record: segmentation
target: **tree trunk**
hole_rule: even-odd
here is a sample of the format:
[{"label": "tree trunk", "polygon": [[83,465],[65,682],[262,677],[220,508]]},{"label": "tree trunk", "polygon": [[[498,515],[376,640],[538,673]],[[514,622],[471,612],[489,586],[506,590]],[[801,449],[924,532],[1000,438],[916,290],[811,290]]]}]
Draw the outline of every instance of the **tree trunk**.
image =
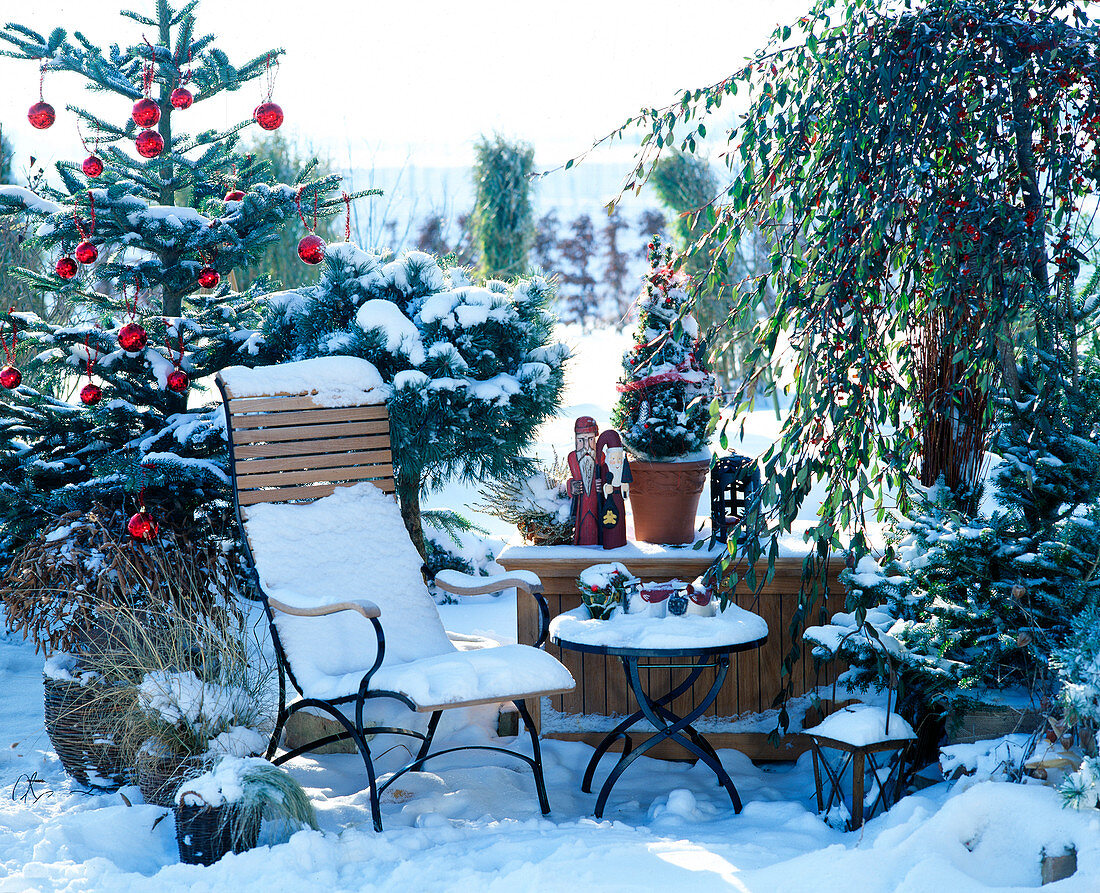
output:
[{"label": "tree trunk", "polygon": [[[170,97],[173,87],[162,83],[158,99],[161,116],[159,120],[158,132],[164,141],[164,151],[167,158],[171,150],[172,131],[171,126],[171,117],[172,107]],[[160,172],[162,183],[159,193],[159,200],[162,205],[175,205],[175,199],[173,186],[174,170],[171,161],[166,161],[161,167]],[[158,0],[157,7],[159,26],[159,41],[171,54],[172,50],[170,29],[171,21],[171,13],[166,0]],[[178,309],[172,314],[166,308],[165,313],[169,315],[178,315]]]},{"label": "tree trunk", "polygon": [[419,500],[420,484],[419,476],[410,478],[399,472],[396,478],[396,489],[403,519],[411,540],[419,553],[422,559],[426,560],[427,556],[422,526],[421,512]]}]

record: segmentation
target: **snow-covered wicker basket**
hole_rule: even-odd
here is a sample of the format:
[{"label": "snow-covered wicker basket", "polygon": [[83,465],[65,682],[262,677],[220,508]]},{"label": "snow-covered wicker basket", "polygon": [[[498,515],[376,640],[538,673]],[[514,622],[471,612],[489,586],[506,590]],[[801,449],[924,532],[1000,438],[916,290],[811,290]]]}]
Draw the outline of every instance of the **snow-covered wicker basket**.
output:
[{"label": "snow-covered wicker basket", "polygon": [[65,770],[74,780],[90,788],[108,791],[115,790],[127,780],[121,750],[111,734],[112,720],[119,708],[112,696],[110,688],[89,678],[72,676],[70,670],[75,669],[75,662],[72,666],[48,667],[43,677],[45,726],[49,739]]},{"label": "snow-covered wicker basket", "polygon": [[260,828],[259,818],[240,821],[239,808],[235,803],[226,803],[218,806],[174,804],[177,841],[181,863],[211,865],[229,852],[241,853],[256,846]]},{"label": "snow-covered wicker basket", "polygon": [[174,756],[159,756],[148,752],[138,753],[134,768],[136,781],[141,791],[145,803],[170,808],[174,805],[176,793],[182,784],[203,772],[203,767]]}]

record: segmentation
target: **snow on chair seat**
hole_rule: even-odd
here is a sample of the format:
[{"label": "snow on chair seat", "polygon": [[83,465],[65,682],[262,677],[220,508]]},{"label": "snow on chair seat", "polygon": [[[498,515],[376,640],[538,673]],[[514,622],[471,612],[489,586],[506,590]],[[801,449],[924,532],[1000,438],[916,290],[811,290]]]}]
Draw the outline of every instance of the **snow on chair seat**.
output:
[{"label": "snow on chair seat", "polygon": [[[392,493],[395,488],[389,441],[388,391],[374,367],[360,358],[330,357],[257,369],[227,368],[216,379],[225,403],[237,516],[269,621],[278,663],[281,707],[267,757],[274,757],[287,718],[298,711],[327,714],[345,729],[278,755],[277,764],[337,740],[352,739],[365,762],[375,829],[382,830],[379,795],[401,775],[452,749],[432,750],[435,732],[443,709],[512,700],[531,738],[533,756],[484,744],[453,749],[489,749],[509,754],[530,764],[542,812],[549,813],[538,736],[525,699],[571,691],[576,684],[565,667],[538,647],[515,645],[461,651],[447,635],[424,581],[420,557],[410,540]],[[549,612],[537,576],[518,574],[489,579],[448,572],[437,575],[436,586],[456,594],[474,594],[512,587],[537,599],[542,623],[539,645],[545,640]],[[380,732],[409,736],[422,742],[414,760],[378,785],[367,737]],[[388,719],[406,708],[431,714],[426,731],[369,722],[369,705],[389,700]],[[288,702],[287,680],[301,697]]]}]

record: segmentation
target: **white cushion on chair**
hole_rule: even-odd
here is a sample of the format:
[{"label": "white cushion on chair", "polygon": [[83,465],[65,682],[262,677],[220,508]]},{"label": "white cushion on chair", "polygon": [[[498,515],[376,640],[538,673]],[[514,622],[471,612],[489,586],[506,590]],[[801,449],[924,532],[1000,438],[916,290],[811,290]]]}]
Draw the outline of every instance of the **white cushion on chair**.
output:
[{"label": "white cushion on chair", "polygon": [[[422,578],[420,557],[410,540],[395,500],[368,482],[345,487],[309,504],[257,504],[246,509],[245,523],[262,587],[270,597],[294,607],[317,607],[354,598],[366,598],[380,607],[386,647],[384,664],[372,680],[372,689],[400,692],[422,707],[485,700],[509,700],[540,692],[572,689],[575,683],[566,668],[552,656],[531,646],[513,645],[459,652],[449,638]],[[376,653],[376,637],[372,623],[353,610],[317,617],[297,617],[275,611],[275,625],[289,664],[304,696],[327,699],[355,694]]]}]

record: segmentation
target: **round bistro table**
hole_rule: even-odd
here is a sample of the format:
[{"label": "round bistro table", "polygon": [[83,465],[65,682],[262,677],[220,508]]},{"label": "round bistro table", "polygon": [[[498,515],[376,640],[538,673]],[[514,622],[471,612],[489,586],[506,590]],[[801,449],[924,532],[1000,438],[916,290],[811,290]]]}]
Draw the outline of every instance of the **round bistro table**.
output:
[{"label": "round bistro table", "polygon": [[[596,818],[602,818],[607,799],[618,780],[635,760],[662,742],[671,740],[681,745],[711,769],[730,797],[736,813],[741,812],[742,804],[737,789],[710,743],[692,725],[716,699],[728,673],[731,654],[760,647],[767,640],[767,625],[762,618],[741,609],[732,609],[756,622],[719,623],[715,618],[687,617],[657,618],[634,614],[617,616],[643,631],[636,644],[631,644],[628,637],[607,636],[618,618],[601,621],[592,621],[583,606],[555,617],[550,626],[550,642],[564,649],[619,658],[639,709],[617,724],[599,743],[585,770],[581,790],[591,794],[593,777],[600,761],[617,739],[623,739],[623,752],[600,790],[594,812]],[[688,677],[666,694],[656,697],[647,692],[640,671],[652,667],[663,669],[670,667],[690,670]],[[647,644],[656,631],[659,643],[661,629],[686,620],[696,624],[695,629],[706,633],[698,644]],[[676,698],[690,690],[705,670],[716,667],[715,679],[706,694],[697,700],[694,709],[682,716],[676,715],[669,706]],[[629,730],[644,718],[655,732],[637,747],[633,746]],[[685,664],[644,664],[644,660],[684,658]],[[714,629],[707,628],[710,623],[718,623]]]}]

